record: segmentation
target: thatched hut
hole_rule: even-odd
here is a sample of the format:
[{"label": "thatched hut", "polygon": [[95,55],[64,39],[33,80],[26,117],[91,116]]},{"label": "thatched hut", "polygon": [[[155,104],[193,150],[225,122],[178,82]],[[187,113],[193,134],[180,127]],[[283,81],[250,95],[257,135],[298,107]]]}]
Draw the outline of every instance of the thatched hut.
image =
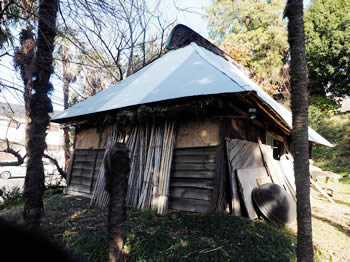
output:
[{"label": "thatched hut", "polygon": [[[239,169],[264,167],[260,152],[274,160],[285,159],[291,149],[291,113],[275,101],[254,83],[237,63],[220,49],[184,25],[177,25],[173,30],[168,40],[166,54],[117,84],[74,106],[55,116],[51,121],[75,127],[74,154],[70,164],[67,193],[92,197],[101,177],[101,165],[105,149],[111,141],[123,141],[129,145],[132,162],[127,201],[130,206],[142,208],[153,207],[163,214],[168,208],[199,212],[227,209],[236,214],[240,214],[239,204],[244,198],[244,182],[239,180]],[[309,128],[310,153],[313,144],[332,146],[329,142]]]}]

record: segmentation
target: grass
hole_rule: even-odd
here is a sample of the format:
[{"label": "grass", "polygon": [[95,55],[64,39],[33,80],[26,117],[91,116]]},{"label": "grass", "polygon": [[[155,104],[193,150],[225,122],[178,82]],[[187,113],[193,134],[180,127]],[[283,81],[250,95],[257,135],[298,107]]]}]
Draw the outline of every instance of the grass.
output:
[{"label": "grass", "polygon": [[[312,219],[313,241],[314,245],[319,248],[315,251],[315,258],[320,261],[349,261],[350,253],[350,200],[349,196],[350,192],[350,178],[342,178],[339,184],[338,190],[334,197],[335,203],[331,203],[317,192],[313,191],[311,200],[312,208]],[[289,227],[296,233],[297,227],[296,223],[294,223]]]},{"label": "grass", "polygon": [[2,201],[0,201],[0,210],[13,207],[18,206],[21,204],[22,204],[22,189],[18,187],[14,187],[10,189],[7,187],[4,186],[0,188],[0,196]]},{"label": "grass", "polygon": [[[0,210],[9,209],[11,209],[15,207],[23,206],[23,200],[22,196],[23,192],[23,189],[17,186],[11,188],[9,187],[4,186],[0,188]],[[53,195],[62,193],[63,191],[63,187],[58,185],[59,186],[50,186],[46,188],[43,198],[45,199]]]},{"label": "grass", "polygon": [[[182,212],[173,212],[165,216],[160,216],[149,210],[139,210],[129,209],[126,225],[125,244],[125,251],[128,257],[128,261],[254,261],[295,261],[295,238],[286,227],[279,227],[271,225],[263,221],[254,222],[244,218],[221,214],[197,214]],[[44,219],[42,225],[43,230],[48,234],[50,238],[70,248],[90,261],[107,261],[106,214],[104,210],[90,208],[87,200],[79,200],[73,197],[67,197],[60,194],[52,196],[45,201],[46,206]],[[10,213],[0,213],[9,219]]]},{"label": "grass", "polygon": [[[266,223],[262,220],[254,222],[242,217],[235,217],[224,214],[198,214],[182,212],[172,212],[165,216],[160,216],[150,210],[141,210],[129,209],[126,225],[125,242],[125,251],[128,257],[128,261],[268,261],[296,261],[295,249],[296,245],[295,233],[296,223],[290,227],[280,227]],[[105,210],[90,208],[88,200],[56,194],[48,197],[45,201],[45,214],[41,228],[48,234],[50,239],[63,244],[85,258],[90,261],[107,261],[106,214]],[[350,243],[350,229],[347,225],[350,218],[350,202],[348,198],[350,187],[349,178],[344,178],[337,195],[335,204],[326,201],[318,196],[313,196],[313,228],[315,261],[344,261],[349,257]],[[0,211],[0,216],[12,221],[21,221],[21,207]]]}]

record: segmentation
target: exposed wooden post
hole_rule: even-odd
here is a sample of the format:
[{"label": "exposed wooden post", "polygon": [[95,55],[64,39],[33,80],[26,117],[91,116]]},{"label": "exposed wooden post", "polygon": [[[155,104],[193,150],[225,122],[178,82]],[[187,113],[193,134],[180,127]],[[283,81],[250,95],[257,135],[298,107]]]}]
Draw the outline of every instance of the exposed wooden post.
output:
[{"label": "exposed wooden post", "polygon": [[216,157],[216,164],[215,173],[214,186],[212,198],[212,211],[223,211],[225,207],[225,196],[226,198],[225,188],[227,172],[227,161],[226,156],[225,138],[227,134],[227,129],[229,125],[229,119],[223,119],[220,121],[219,134],[219,138],[220,142],[217,148]]}]

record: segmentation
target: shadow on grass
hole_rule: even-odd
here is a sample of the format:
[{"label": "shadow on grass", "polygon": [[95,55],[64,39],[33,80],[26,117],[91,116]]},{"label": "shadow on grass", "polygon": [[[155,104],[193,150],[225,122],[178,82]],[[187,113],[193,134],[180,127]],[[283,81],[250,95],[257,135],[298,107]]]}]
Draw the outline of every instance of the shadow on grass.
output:
[{"label": "shadow on grass", "polygon": [[339,181],[340,182],[346,184],[350,184],[350,177],[342,177],[344,178],[340,178]]},{"label": "shadow on grass", "polygon": [[[128,261],[296,261],[295,249],[296,243],[295,237],[284,227],[277,227],[262,221],[254,222],[245,218],[231,216],[224,214],[200,214],[180,212],[172,212],[164,216],[160,216],[149,210],[128,209],[127,216],[124,246]],[[43,222],[43,227],[48,234],[57,241],[62,242],[67,246],[92,261],[96,262],[108,260],[107,248],[106,211],[99,209],[93,209],[88,206],[88,202],[61,196],[53,196],[46,202],[46,215]]]},{"label": "shadow on grass", "polygon": [[343,226],[327,218],[313,214],[312,217],[321,221],[327,223],[332,226],[336,228],[339,231],[347,235],[348,236],[350,236],[350,230],[343,228]]},{"label": "shadow on grass", "polygon": [[350,207],[350,203],[348,202],[343,201],[341,200],[333,199],[336,203],[348,206],[349,207]]},{"label": "shadow on grass", "polygon": [[173,212],[165,216],[159,216],[151,212],[144,212],[140,211],[128,217],[127,238],[126,245],[129,249],[131,261],[243,261],[295,261],[295,240],[289,231],[284,227],[279,227],[273,226],[264,222],[254,222],[247,219],[223,214],[199,214],[180,212]]}]

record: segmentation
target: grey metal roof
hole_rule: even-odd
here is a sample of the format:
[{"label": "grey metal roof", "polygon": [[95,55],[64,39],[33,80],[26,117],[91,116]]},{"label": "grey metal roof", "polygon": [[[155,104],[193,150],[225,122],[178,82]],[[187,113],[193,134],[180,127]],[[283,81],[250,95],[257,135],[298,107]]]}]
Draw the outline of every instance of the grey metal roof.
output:
[{"label": "grey metal roof", "polygon": [[[61,121],[65,119],[94,113],[107,111],[131,106],[172,99],[195,96],[228,93],[234,93],[251,91],[255,91],[259,97],[265,101],[291,128],[292,126],[292,117],[291,112],[275,101],[260,88],[244,73],[237,67],[222,57],[192,42],[192,43],[184,47],[171,51],[139,71],[113,86],[82,102],[77,104],[53,117],[51,121]],[[309,127],[309,140],[322,145],[332,146],[333,145]]]}]

